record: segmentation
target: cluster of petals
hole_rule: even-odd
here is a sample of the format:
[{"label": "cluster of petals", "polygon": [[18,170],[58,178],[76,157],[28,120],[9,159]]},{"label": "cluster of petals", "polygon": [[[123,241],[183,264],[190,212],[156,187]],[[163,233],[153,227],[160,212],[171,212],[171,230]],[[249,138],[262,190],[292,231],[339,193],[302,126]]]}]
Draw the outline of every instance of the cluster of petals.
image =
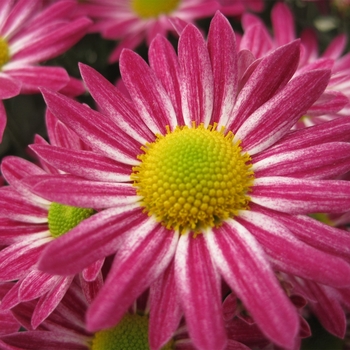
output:
[{"label": "cluster of petals", "polygon": [[[95,262],[117,252],[105,283],[87,311],[87,327],[90,332],[111,327],[119,322],[130,306],[146,289],[150,287],[150,317],[149,336],[151,349],[158,349],[170,339],[184,316],[191,341],[200,349],[224,349],[228,341],[222,314],[221,278],[225,281],[250,314],[265,337],[279,346],[291,349],[299,339],[300,319],[297,309],[288,297],[276,276],[277,270],[338,289],[350,286],[350,236],[344,231],[330,227],[305,215],[316,212],[344,212],[350,210],[350,182],[334,179],[349,170],[349,144],[350,116],[292,132],[291,128],[322,94],[329,83],[330,70],[316,67],[294,75],[299,65],[300,45],[298,39],[273,50],[251,65],[237,50],[234,33],[227,19],[217,12],[210,25],[207,42],[197,28],[190,24],[181,32],[177,53],[164,37],[158,36],[152,41],[149,51],[149,65],[133,51],[123,50],[120,59],[120,71],[131,100],[122,94],[96,71],[85,65],[80,65],[83,80],[99,107],[99,113],[57,92],[44,89],[43,94],[50,112],[78,135],[90,149],[82,150],[46,145],[32,145],[32,150],[45,162],[66,174],[27,176],[20,183],[35,194],[48,200],[79,207],[94,208],[99,212],[83,221],[69,232],[50,243],[40,257],[39,268],[50,274],[74,275]],[[237,216],[224,221],[220,227],[206,229],[194,238],[191,232],[181,234],[176,230],[167,229],[153,217],[144,212],[131,180],[132,167],[139,164],[140,147],[155,140],[157,134],[165,134],[167,125],[172,130],[178,125],[191,127],[192,123],[207,125],[215,123],[234,133],[237,140],[241,140],[242,151],[250,154],[255,177],[250,194],[250,208],[239,212]]]},{"label": "cluster of petals", "polygon": [[[301,49],[299,65],[295,75],[300,74],[308,70],[317,69],[331,69],[332,73],[326,90],[316,102],[309,108],[304,117],[297,125],[299,127],[309,126],[343,116],[349,115],[350,109],[350,54],[342,55],[346,45],[347,40],[345,35],[341,34],[332,41],[324,52],[320,55],[318,51],[318,44],[316,35],[314,31],[310,29],[306,29],[300,34],[301,44]],[[242,16],[242,25],[244,30],[244,34],[240,43],[240,48],[248,61],[252,62],[255,59],[260,59],[269,52],[296,39],[296,34],[293,15],[291,11],[286,4],[279,2],[272,8],[271,15],[271,19],[274,36],[272,36],[262,20],[253,14],[247,13]],[[248,50],[254,55],[250,57],[244,50]]]},{"label": "cluster of petals", "polygon": [[[109,57],[110,62],[118,61],[123,48],[133,49],[146,39],[148,46],[157,34],[166,35],[167,32],[181,31],[187,23],[193,23],[197,20],[206,17],[211,17],[219,9],[224,13],[228,15],[241,15],[248,8],[254,11],[261,11],[264,6],[263,0],[225,0],[221,1],[213,0],[180,0],[177,6],[172,11],[151,17],[143,18],[132,9],[132,1],[128,0],[112,1],[114,0],[90,0],[80,4],[80,11],[93,19],[95,23],[91,28],[91,31],[99,32],[104,38],[112,40],[120,41]],[[147,1],[144,1],[144,7],[152,5],[147,5]]]},{"label": "cluster of petals", "polygon": [[[37,300],[32,316],[31,327],[36,328],[46,319],[61,301],[75,276],[63,276],[48,274],[37,269],[40,256],[46,247],[54,239],[50,233],[48,225],[48,213],[50,202],[32,193],[20,183],[23,178],[34,176],[38,177],[49,174],[59,174],[58,170],[44,163],[42,168],[26,160],[11,155],[2,160],[1,172],[9,185],[0,187],[0,240],[3,246],[0,252],[0,280],[4,285],[1,301],[0,312],[7,313],[15,306],[31,300]],[[70,131],[48,113],[47,124],[52,144],[63,147],[82,148],[82,142]],[[102,276],[100,270],[103,260],[84,270],[81,275],[82,284],[87,300],[91,301],[102,283]],[[48,144],[45,140],[37,135],[35,144]]]},{"label": "cluster of petals", "polygon": [[18,95],[39,92],[39,87],[45,87],[55,90],[67,89],[67,93],[74,95],[82,94],[84,87],[79,80],[69,77],[65,69],[61,67],[40,66],[38,63],[54,58],[68,50],[85,35],[92,21],[83,16],[72,18],[76,5],[74,1],[59,1],[49,6],[44,6],[42,0],[5,0],[0,2],[0,38],[6,42],[9,52],[9,61],[0,67],[0,135],[2,136],[6,123],[6,112],[2,100],[10,98]]}]

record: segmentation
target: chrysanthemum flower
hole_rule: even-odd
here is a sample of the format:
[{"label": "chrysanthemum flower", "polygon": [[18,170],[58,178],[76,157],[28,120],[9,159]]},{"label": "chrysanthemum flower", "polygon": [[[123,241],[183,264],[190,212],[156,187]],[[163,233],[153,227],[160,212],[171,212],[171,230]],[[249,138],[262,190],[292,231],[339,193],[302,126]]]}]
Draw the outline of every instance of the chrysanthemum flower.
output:
[{"label": "chrysanthemum flower", "polygon": [[44,91],[44,97],[51,112],[75,132],[91,147],[91,151],[73,151],[51,146],[32,146],[33,150],[45,161],[70,175],[43,176],[41,181],[26,178],[23,183],[40,196],[67,205],[105,210],[92,216],[65,235],[52,242],[43,255],[39,267],[48,273],[70,275],[77,273],[93,262],[117,251],[114,262],[103,287],[88,311],[87,320],[88,330],[93,331],[114,326],[120,321],[130,305],[147,287],[151,289],[149,337],[151,348],[159,348],[168,341],[176,328],[183,312],[193,344],[201,349],[224,349],[227,340],[223,322],[220,278],[224,279],[251,315],[265,336],[280,346],[292,348],[299,330],[299,316],[275,275],[275,270],[283,271],[325,284],[339,287],[350,285],[350,266],[342,257],[349,258],[350,237],[303,214],[315,212],[340,212],[350,209],[350,182],[331,179],[350,169],[349,118],[328,123],[325,134],[323,124],[291,133],[290,129],[327,87],[330,70],[310,70],[291,79],[297,68],[300,54],[298,41],[282,46],[263,58],[249,77],[239,70],[240,63],[231,26],[219,12],[211,22],[207,43],[196,26],[188,25],[180,36],[177,55],[169,42],[160,35],[151,43],[149,54],[150,67],[136,54],[129,50],[123,51],[120,61],[121,74],[132,101],[128,99],[92,68],[81,64],[81,72],[87,87],[99,106],[101,114],[56,92]]},{"label": "chrysanthemum flower", "polygon": [[6,123],[6,113],[1,100],[10,98],[22,94],[39,92],[39,87],[45,87],[56,90],[64,88],[71,80],[64,68],[59,67],[39,66],[38,63],[55,57],[66,51],[85,35],[91,23],[89,19],[82,17],[72,20],[70,15],[76,6],[73,1],[60,1],[43,9],[41,0],[25,0],[11,1],[5,0],[0,2],[0,135],[2,136]]},{"label": "chrysanthemum flower", "polygon": [[[343,33],[334,39],[323,53],[319,55],[317,39],[315,33],[310,29],[306,29],[300,34],[302,50],[298,69],[295,74],[297,75],[310,69],[321,68],[325,68],[332,69],[332,74],[326,90],[318,100],[311,106],[297,125],[299,127],[309,126],[343,116],[349,115],[350,109],[350,54],[342,55],[346,45],[346,37]],[[296,34],[293,15],[286,4],[279,2],[273,8],[271,14],[272,27],[274,35],[272,37],[261,19],[252,14],[244,14],[242,18],[242,23],[244,30],[244,34],[240,43],[240,49],[247,49],[252,52],[255,58],[261,58],[269,52],[296,39]]]},{"label": "chrysanthemum flower", "polygon": [[[56,203],[52,203],[33,194],[20,184],[20,180],[28,176],[38,176],[49,173],[38,166],[20,158],[9,156],[2,161],[1,168],[2,173],[9,185],[0,188],[0,242],[3,247],[0,252],[0,282],[15,281],[10,289],[3,293],[0,307],[0,311],[6,311],[18,304],[29,300],[38,299],[32,318],[32,325],[35,329],[55,308],[60,302],[75,276],[63,276],[51,275],[38,270],[37,265],[40,255],[47,244],[77,225],[86,218],[94,214],[94,209],[78,208],[66,206]],[[84,291],[90,302],[102,283],[100,269],[104,260],[96,262],[82,273]],[[53,140],[56,145],[65,146],[68,138],[70,147],[79,144],[79,140],[60,123],[54,123],[53,118],[48,118],[48,124],[49,134],[54,135]],[[47,164],[46,169],[55,175],[60,172]],[[37,143],[42,144],[48,143],[38,137]]]},{"label": "chrysanthemum flower", "polygon": [[[221,6],[217,0],[172,0],[166,1],[144,0],[122,0],[118,1],[110,0],[89,0],[80,3],[80,8],[82,12],[96,21],[91,31],[99,31],[104,38],[114,40],[119,40],[119,43],[109,57],[109,61],[112,62],[119,60],[120,54],[124,48],[134,49],[144,40],[149,44],[158,33],[164,35],[168,32],[173,32],[177,29],[183,28],[184,24],[191,23],[198,19],[213,16],[216,10],[220,9],[229,15],[239,15],[245,11],[245,7],[241,0],[235,0]],[[255,9],[260,9],[261,1],[259,5],[256,0],[251,0],[248,5]]]}]

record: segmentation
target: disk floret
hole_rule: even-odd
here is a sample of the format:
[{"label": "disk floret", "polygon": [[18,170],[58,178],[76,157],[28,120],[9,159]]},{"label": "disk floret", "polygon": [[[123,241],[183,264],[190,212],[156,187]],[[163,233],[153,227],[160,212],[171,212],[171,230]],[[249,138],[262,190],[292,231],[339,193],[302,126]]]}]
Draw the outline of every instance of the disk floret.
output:
[{"label": "disk floret", "polygon": [[142,197],[141,204],[149,215],[153,215],[160,222],[169,229],[176,229],[182,232],[188,230],[198,232],[208,227],[218,227],[224,220],[236,215],[239,210],[248,208],[249,199],[248,193],[253,181],[253,171],[251,170],[250,157],[247,153],[243,153],[239,141],[233,141],[234,135],[229,131],[226,135],[224,129],[216,131],[216,125],[207,127],[201,125],[197,127],[193,123],[192,128],[186,127],[177,127],[171,132],[169,128],[166,135],[157,135],[157,139],[152,143],[148,143],[141,149],[145,152],[137,157],[142,161],[140,165],[133,168],[132,178],[137,189],[137,194]]},{"label": "disk floret", "polygon": [[88,208],[82,208],[60,204],[61,203],[52,202],[49,209],[48,218],[48,223],[50,232],[52,237],[56,238],[64,234],[72,229],[78,225],[82,221],[86,219],[95,213],[95,210]]},{"label": "disk floret", "polygon": [[165,15],[170,13],[174,11],[178,7],[180,0],[169,0],[165,1],[153,0],[132,0],[131,5],[132,9],[139,17],[144,18],[157,18],[163,14]]},{"label": "disk floret", "polygon": [[0,68],[8,62],[10,58],[10,54],[8,45],[5,39],[4,39],[0,37]]}]

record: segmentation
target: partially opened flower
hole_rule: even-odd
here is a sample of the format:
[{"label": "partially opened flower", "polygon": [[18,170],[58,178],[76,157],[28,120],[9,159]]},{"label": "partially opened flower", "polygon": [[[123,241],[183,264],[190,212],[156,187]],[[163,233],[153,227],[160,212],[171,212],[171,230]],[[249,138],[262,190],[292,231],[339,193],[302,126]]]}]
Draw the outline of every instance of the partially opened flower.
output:
[{"label": "partially opened flower", "polygon": [[[109,58],[110,62],[118,61],[123,48],[135,49],[142,41],[146,40],[148,45],[157,34],[165,35],[168,32],[175,32],[175,28],[180,31],[186,23],[192,23],[196,20],[201,18],[213,16],[216,10],[220,9],[225,13],[235,15],[239,15],[245,11],[245,7],[241,0],[234,0],[220,6],[218,0],[170,0],[166,1],[144,0],[88,0],[80,3],[81,12],[95,20],[95,24],[92,29],[101,33],[104,38],[114,40],[119,40],[119,42]],[[261,8],[256,0],[250,0],[249,2],[253,8]]]},{"label": "partially opened flower", "polygon": [[350,182],[331,179],[347,171],[350,167],[349,118],[328,123],[326,134],[322,125],[290,133],[290,129],[322,93],[328,84],[330,71],[322,69],[310,70],[290,80],[297,68],[300,53],[298,40],[280,47],[263,58],[249,77],[238,84],[238,55],[231,26],[222,14],[217,13],[211,23],[207,43],[196,26],[188,25],[180,36],[177,55],[169,42],[160,35],[151,43],[149,54],[150,67],[136,54],[129,50],[123,51],[120,61],[121,74],[132,101],[86,64],[80,66],[83,79],[102,112],[97,112],[58,93],[44,90],[44,97],[51,112],[74,131],[91,147],[91,151],[68,150],[59,147],[35,145],[31,148],[45,161],[70,175],[43,176],[40,182],[26,178],[23,182],[35,193],[55,202],[85,208],[106,209],[83,221],[80,225],[51,243],[43,254],[39,267],[48,273],[72,275],[99,259],[118,251],[104,285],[89,309],[87,316],[88,330],[93,331],[115,326],[138,296],[149,287],[151,291],[149,336],[151,348],[158,349],[170,339],[183,314],[194,345],[201,349],[224,349],[227,339],[223,321],[220,279],[224,279],[243,304],[265,336],[280,347],[292,348],[299,332],[299,315],[275,276],[275,270],[283,271],[325,284],[341,287],[350,285],[350,266],[342,257],[349,257],[350,237],[344,232],[335,231],[304,215],[313,212],[340,212],[350,209]]},{"label": "partially opened flower", "polygon": [[[309,126],[339,117],[349,115],[350,109],[350,54],[342,55],[346,45],[346,36],[342,34],[335,38],[321,55],[318,51],[318,45],[316,35],[312,29],[306,29],[300,34],[302,50],[298,69],[295,74],[296,75],[311,69],[320,68],[327,68],[332,69],[332,74],[326,90],[316,102],[311,106],[297,125],[299,127]],[[272,8],[271,17],[273,33],[272,37],[261,19],[252,14],[245,14],[242,18],[242,24],[244,29],[244,33],[240,45],[241,50],[247,49],[252,52],[255,58],[261,58],[269,52],[296,39],[297,37],[292,13],[286,4],[279,2]]]},{"label": "partially opened flower", "polygon": [[72,19],[70,15],[76,6],[73,1],[60,1],[43,9],[41,0],[28,0],[8,1],[0,1],[0,137],[1,139],[6,122],[6,113],[1,100],[10,98],[22,94],[39,92],[39,87],[45,87],[56,90],[60,90],[68,84],[77,85],[68,75],[65,69],[61,67],[38,66],[39,63],[58,56],[66,51],[85,35],[91,23],[89,19],[83,17]]}]

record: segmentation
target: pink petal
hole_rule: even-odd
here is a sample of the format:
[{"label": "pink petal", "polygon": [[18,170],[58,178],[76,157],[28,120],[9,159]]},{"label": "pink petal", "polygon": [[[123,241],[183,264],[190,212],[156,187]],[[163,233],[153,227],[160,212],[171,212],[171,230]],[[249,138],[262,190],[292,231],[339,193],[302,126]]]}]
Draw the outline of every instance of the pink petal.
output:
[{"label": "pink petal", "polygon": [[69,80],[69,76],[64,68],[56,67],[27,66],[29,67],[22,67],[10,70],[6,70],[6,73],[22,84],[21,87],[21,94],[39,93],[39,88],[44,87],[54,90],[58,90],[62,88],[67,84]]},{"label": "pink petal", "polygon": [[6,127],[7,119],[6,111],[4,107],[3,103],[0,99],[0,143],[2,142],[3,134]]},{"label": "pink petal", "polygon": [[213,114],[211,119],[211,123],[215,122],[219,124],[219,129],[222,125],[226,125],[229,115],[231,115],[234,106],[237,93],[237,83],[238,78],[237,73],[237,60],[238,62],[234,32],[230,24],[224,16],[218,12],[214,17],[211,23],[208,35],[208,49],[212,65],[214,80],[214,103]]},{"label": "pink petal", "polygon": [[201,123],[208,125],[212,114],[214,93],[212,68],[208,51],[203,36],[197,28],[189,24],[181,34],[178,45],[178,52],[179,62],[181,69],[181,82],[182,104],[182,109],[184,120],[186,125],[191,126],[193,121],[198,125]]},{"label": "pink petal", "polygon": [[0,99],[7,99],[16,96],[20,94],[21,86],[21,82],[18,80],[11,77],[13,76],[3,73],[0,72]]},{"label": "pink petal", "polygon": [[91,282],[95,280],[98,276],[103,266],[105,259],[101,259],[96,261],[84,269],[82,273],[83,279],[88,282]]},{"label": "pink petal", "polygon": [[294,18],[292,13],[287,5],[283,3],[276,3],[271,12],[271,17],[274,34],[277,46],[281,46],[290,42],[294,40],[295,38]]},{"label": "pink petal", "polygon": [[270,177],[255,179],[253,190],[250,195],[252,201],[260,205],[276,210],[292,214],[302,214],[322,212],[333,213],[338,213],[350,210],[350,185],[347,181],[335,180],[319,180],[299,179],[283,177],[274,177]]},{"label": "pink petal", "polygon": [[260,107],[265,111],[265,102],[270,105],[269,99],[276,99],[276,92],[285,86],[294,73],[297,67],[299,56],[299,41],[294,41],[275,50],[263,58],[249,78],[247,82],[238,95],[234,112],[230,118],[227,127],[231,129],[234,134],[242,124],[255,111]]},{"label": "pink petal", "polygon": [[70,149],[68,153],[66,148],[61,148],[52,146],[38,145],[33,145],[29,147],[43,160],[56,168],[76,176],[82,177],[86,179],[107,182],[126,182],[130,181],[131,167],[117,162],[109,158],[99,155],[95,152],[87,151],[77,151]]},{"label": "pink petal", "polygon": [[137,202],[138,198],[136,195],[136,191],[132,184],[128,183],[100,182],[87,180],[68,175],[46,175],[41,176],[25,178],[24,182],[33,192],[51,201],[58,202],[62,204],[79,207],[99,209],[107,208],[116,206],[118,207]]},{"label": "pink petal", "polygon": [[151,349],[159,349],[167,343],[173,336],[179,325],[182,316],[182,312],[176,288],[175,279],[174,262],[172,261],[165,271],[150,287],[150,308],[149,331],[149,341]]},{"label": "pink petal", "polygon": [[237,220],[253,234],[257,240],[264,248],[266,252],[270,255],[271,259],[279,270],[321,283],[331,285],[335,287],[344,287],[350,285],[350,266],[343,260],[318,250],[300,241],[283,225],[276,221],[270,216],[252,211],[242,211]]},{"label": "pink petal", "polygon": [[87,329],[93,331],[98,329],[111,327],[118,323],[133,301],[157,278],[166,269],[174,255],[178,239],[178,235],[174,232],[168,230],[150,218],[140,230],[134,230],[130,236],[123,243],[116,256],[111,269],[104,285],[89,309],[87,315]]},{"label": "pink petal", "polygon": [[322,55],[322,57],[325,57],[335,59],[335,60],[341,56],[342,52],[343,52],[347,42],[347,38],[345,34],[340,34],[334,39],[332,41],[328,47],[326,49]]},{"label": "pink petal", "polygon": [[[290,129],[307,110],[310,106],[321,94],[327,85],[331,73],[327,70],[315,70],[303,74],[296,77],[279,92],[246,119],[243,124],[236,133],[236,137],[242,140],[243,147],[251,155],[260,152],[273,144]],[[259,66],[253,74],[258,70]]]},{"label": "pink petal", "polygon": [[120,59],[120,68],[123,81],[129,93],[133,100],[135,107],[139,113],[143,121],[154,134],[160,133],[164,135],[166,131],[165,125],[169,125],[171,129],[174,129],[177,124],[175,111],[169,97],[161,83],[158,79],[155,74],[140,56],[129,50],[124,50]]},{"label": "pink petal", "polygon": [[253,236],[242,226],[237,221],[229,220],[219,228],[205,234],[209,249],[212,253],[215,264],[227,283],[241,300],[263,333],[275,343],[283,347],[292,348],[299,328],[299,321],[297,313],[293,306],[283,291],[272,270],[263,251]]},{"label": "pink petal", "polygon": [[154,141],[154,135],[146,126],[133,106],[116,87],[109,82],[96,71],[89,66],[79,63],[80,71],[85,83],[94,99],[98,104],[101,110],[109,116],[115,124],[119,126],[123,130],[142,144]]},{"label": "pink petal", "polygon": [[99,260],[117,251],[123,239],[124,235],[129,235],[139,228],[149,218],[142,212],[142,208],[130,208],[108,209],[94,215],[82,222],[68,233],[53,241],[49,244],[41,256],[39,264],[39,268],[48,273],[66,275],[73,275]]},{"label": "pink petal", "polygon": [[184,125],[184,122],[182,114],[182,110],[180,86],[179,79],[179,65],[177,56],[173,47],[168,40],[163,37],[158,35],[152,42],[149,48],[149,60],[151,68],[154,70],[158,78],[162,83],[170,98],[175,110],[178,125]]},{"label": "pink petal", "polygon": [[140,145],[133,139],[127,135],[115,125],[111,123],[109,119],[100,113],[94,111],[88,107],[62,95],[47,90],[43,90],[43,95],[47,105],[51,112],[59,119],[78,134],[82,139],[94,149],[98,149],[104,155],[109,156],[113,159],[134,165],[137,164],[136,155],[140,153]]},{"label": "pink petal", "polygon": [[321,96],[308,110],[307,114],[311,116],[317,116],[329,113],[334,113],[339,111],[349,103],[349,99],[341,92],[335,91],[325,91]]},{"label": "pink petal", "polygon": [[180,236],[175,258],[175,275],[177,288],[181,301],[181,305],[185,315],[186,323],[191,339],[196,347],[203,350],[224,349],[227,341],[223,322],[221,301],[220,282],[219,276],[212,262],[210,254],[204,240],[203,235],[199,235],[194,238],[191,234],[187,233]]}]

